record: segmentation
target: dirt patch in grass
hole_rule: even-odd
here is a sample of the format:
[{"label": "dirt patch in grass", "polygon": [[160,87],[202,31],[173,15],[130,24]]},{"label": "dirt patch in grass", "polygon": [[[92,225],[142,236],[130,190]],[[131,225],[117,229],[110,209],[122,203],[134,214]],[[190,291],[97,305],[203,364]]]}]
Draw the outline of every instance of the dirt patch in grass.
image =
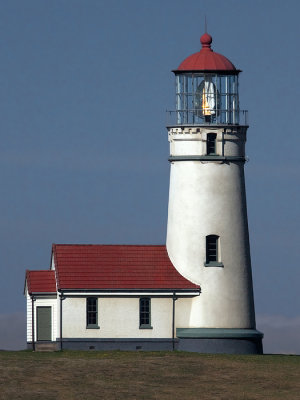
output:
[{"label": "dirt patch in grass", "polygon": [[0,352],[0,399],[45,400],[101,399],[110,400],[128,399],[190,400],[194,399],[209,400],[220,399],[224,400],[259,399],[299,399],[300,387],[300,356],[252,356],[206,355],[176,352],[68,352],[46,353],[20,352]]}]

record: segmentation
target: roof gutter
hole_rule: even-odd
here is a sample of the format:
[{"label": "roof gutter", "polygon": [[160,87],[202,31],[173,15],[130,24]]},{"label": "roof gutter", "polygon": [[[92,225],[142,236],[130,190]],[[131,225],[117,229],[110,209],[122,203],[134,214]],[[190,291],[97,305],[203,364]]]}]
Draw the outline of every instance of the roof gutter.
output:
[{"label": "roof gutter", "polygon": [[53,296],[57,294],[57,292],[31,292],[31,294],[36,296],[39,295],[53,295]]},{"label": "roof gutter", "polygon": [[178,296],[182,297],[189,296],[196,296],[200,294],[201,290],[199,287],[194,289],[190,289],[186,290],[182,289],[175,290],[177,289],[122,289],[118,290],[114,289],[99,289],[101,290],[93,289],[64,289],[64,295],[67,296],[74,296],[72,295],[79,296],[94,295],[113,296],[134,296],[147,295],[170,296],[172,297],[174,292]]}]

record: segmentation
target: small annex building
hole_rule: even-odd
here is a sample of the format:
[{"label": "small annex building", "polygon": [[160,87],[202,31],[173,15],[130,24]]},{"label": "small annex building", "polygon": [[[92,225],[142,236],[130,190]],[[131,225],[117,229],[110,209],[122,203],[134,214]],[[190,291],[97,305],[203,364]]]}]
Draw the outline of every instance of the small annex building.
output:
[{"label": "small annex building", "polygon": [[178,348],[180,338],[176,338],[176,329],[189,326],[189,316],[192,298],[200,295],[200,287],[186,279],[173,267],[164,245],[76,245],[54,244],[52,248],[51,263],[49,270],[26,270],[25,295],[27,299],[27,345],[29,349],[46,348],[56,350],[64,349],[101,350],[115,349],[130,350],[169,350]]}]

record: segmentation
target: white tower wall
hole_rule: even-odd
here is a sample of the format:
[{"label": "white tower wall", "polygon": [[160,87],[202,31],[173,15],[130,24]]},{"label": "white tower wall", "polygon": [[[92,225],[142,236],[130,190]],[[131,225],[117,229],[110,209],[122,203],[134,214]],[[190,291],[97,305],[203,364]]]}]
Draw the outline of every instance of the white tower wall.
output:
[{"label": "white tower wall", "polygon": [[[255,320],[248,231],[244,171],[244,151],[246,136],[246,127],[242,126],[229,129],[219,128],[215,129],[192,126],[194,128],[168,128],[171,153],[171,163],[167,239],[167,248],[169,256],[174,266],[184,277],[201,286],[201,297],[193,299],[190,316],[189,328],[255,328]],[[219,235],[219,261],[222,266],[205,266],[206,258],[206,235]],[[216,156],[206,156],[206,142],[208,133],[217,133]]]}]

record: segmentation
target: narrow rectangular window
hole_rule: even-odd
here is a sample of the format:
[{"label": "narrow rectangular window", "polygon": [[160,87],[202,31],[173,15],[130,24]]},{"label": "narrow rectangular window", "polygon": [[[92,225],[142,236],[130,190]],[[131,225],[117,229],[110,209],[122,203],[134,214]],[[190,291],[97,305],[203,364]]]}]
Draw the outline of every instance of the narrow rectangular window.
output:
[{"label": "narrow rectangular window", "polygon": [[215,155],[216,153],[216,139],[217,135],[214,133],[208,133],[207,136],[207,155]]},{"label": "narrow rectangular window", "polygon": [[99,328],[98,323],[98,299],[95,297],[89,297],[87,298],[86,307],[86,312],[87,324],[87,328]]},{"label": "narrow rectangular window", "polygon": [[206,259],[207,263],[212,262],[218,261],[218,236],[214,235],[210,235],[206,237]]},{"label": "narrow rectangular window", "polygon": [[209,235],[207,236],[206,237],[206,259],[205,266],[218,266],[223,267],[223,265],[221,261],[220,260],[219,240],[220,240],[219,236],[215,235]]},{"label": "narrow rectangular window", "polygon": [[141,329],[151,329],[151,299],[147,297],[143,297],[145,298],[140,298],[139,307],[139,314],[140,324],[139,324]]}]

